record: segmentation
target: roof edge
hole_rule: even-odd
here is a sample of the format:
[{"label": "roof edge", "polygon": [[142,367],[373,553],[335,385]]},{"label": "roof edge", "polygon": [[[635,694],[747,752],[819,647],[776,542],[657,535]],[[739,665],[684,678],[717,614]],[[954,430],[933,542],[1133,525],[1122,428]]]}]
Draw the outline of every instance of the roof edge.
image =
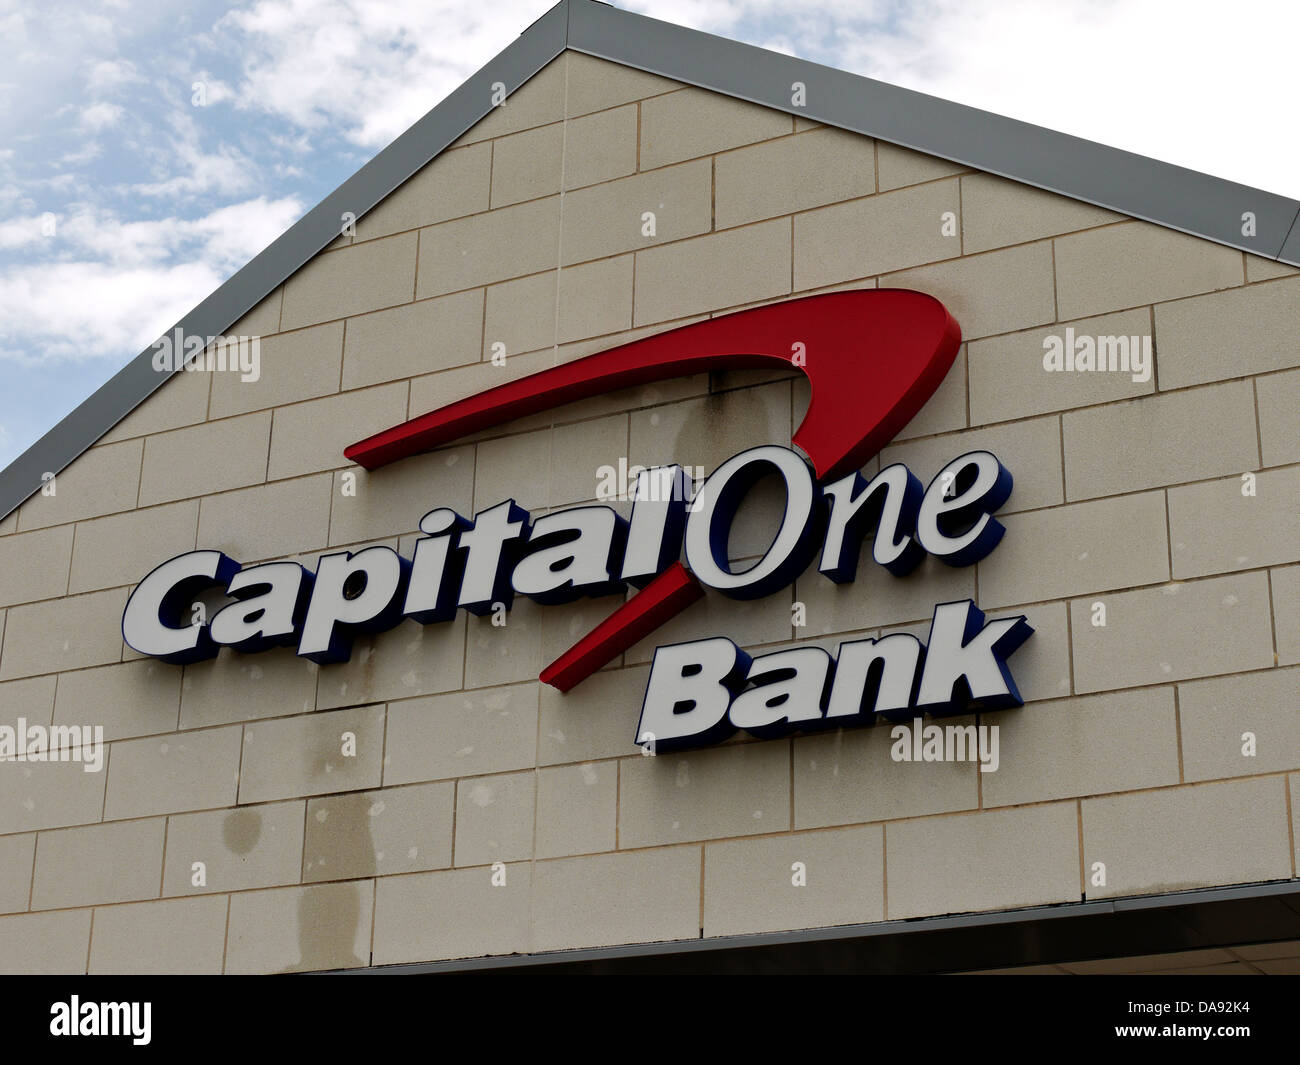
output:
[{"label": "roof edge", "polygon": [[[165,332],[219,337],[337,237],[343,212],[360,218],[491,111],[491,86],[503,83],[509,96],[567,48],[908,148],[1287,264],[1300,267],[1300,201],[829,67],[622,10],[594,0],[560,0],[508,46]],[[57,475],[176,373],[152,368],[152,344],[0,473],[0,521],[42,487],[44,475]],[[805,85],[806,105],[792,105],[793,83]],[[1242,234],[1244,213],[1254,214],[1254,234]]]}]

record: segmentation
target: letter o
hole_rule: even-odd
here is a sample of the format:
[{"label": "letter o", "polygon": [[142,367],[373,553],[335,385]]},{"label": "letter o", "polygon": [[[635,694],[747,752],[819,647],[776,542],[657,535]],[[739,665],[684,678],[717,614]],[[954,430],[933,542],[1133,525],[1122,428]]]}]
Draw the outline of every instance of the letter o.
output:
[{"label": "letter o", "polygon": [[[790,449],[776,445],[765,445],[744,451],[723,463],[706,479],[691,507],[684,539],[688,567],[701,582],[735,599],[759,598],[789,584],[809,563],[815,547],[809,527],[813,521],[819,493],[806,460]],[[730,570],[727,555],[728,536],[737,510],[750,489],[766,473],[774,471],[783,478],[786,494],[786,504],[781,526],[764,556],[752,566],[738,573]]]}]

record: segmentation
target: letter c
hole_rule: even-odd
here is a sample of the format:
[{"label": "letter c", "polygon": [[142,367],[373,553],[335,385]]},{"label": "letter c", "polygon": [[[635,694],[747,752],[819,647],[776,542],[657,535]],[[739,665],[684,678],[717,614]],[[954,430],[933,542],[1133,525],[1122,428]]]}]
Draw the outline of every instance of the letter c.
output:
[{"label": "letter c", "polygon": [[123,638],[126,644],[138,652],[179,665],[214,657],[219,647],[210,637],[206,624],[196,621],[183,624],[185,614],[199,592],[214,586],[226,587],[240,569],[240,564],[217,550],[201,550],[183,554],[163,563],[148,574],[133,591],[127,602],[122,621]]}]

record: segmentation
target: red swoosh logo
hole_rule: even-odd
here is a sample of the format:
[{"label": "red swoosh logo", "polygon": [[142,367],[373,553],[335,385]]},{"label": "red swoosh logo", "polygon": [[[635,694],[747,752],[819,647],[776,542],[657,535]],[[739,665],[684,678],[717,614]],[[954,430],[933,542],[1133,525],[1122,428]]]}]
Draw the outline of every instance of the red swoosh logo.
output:
[{"label": "red swoosh logo", "polygon": [[[805,297],[733,313],[657,334],[530,375],[445,406],[357,442],[345,449],[345,457],[370,470],[512,420],[603,393],[665,379],[710,371],[755,368],[799,368],[808,378],[811,394],[809,409],[791,440],[808,456],[820,481],[861,467],[898,433],[933,394],[951,366],[960,345],[960,328],[938,299],[912,290],[879,289],[841,292]],[[615,610],[613,614],[541,673],[541,679],[565,692],[703,594],[698,582],[678,562]]]}]

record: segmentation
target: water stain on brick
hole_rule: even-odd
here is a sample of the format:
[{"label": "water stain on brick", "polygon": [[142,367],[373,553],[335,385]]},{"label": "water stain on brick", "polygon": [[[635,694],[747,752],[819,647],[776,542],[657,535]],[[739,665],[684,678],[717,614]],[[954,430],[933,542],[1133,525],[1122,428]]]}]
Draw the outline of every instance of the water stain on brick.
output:
[{"label": "water stain on brick", "polygon": [[261,838],[262,816],[257,810],[243,808],[234,810],[223,819],[222,830],[223,841],[232,854],[245,855],[251,852]]}]

